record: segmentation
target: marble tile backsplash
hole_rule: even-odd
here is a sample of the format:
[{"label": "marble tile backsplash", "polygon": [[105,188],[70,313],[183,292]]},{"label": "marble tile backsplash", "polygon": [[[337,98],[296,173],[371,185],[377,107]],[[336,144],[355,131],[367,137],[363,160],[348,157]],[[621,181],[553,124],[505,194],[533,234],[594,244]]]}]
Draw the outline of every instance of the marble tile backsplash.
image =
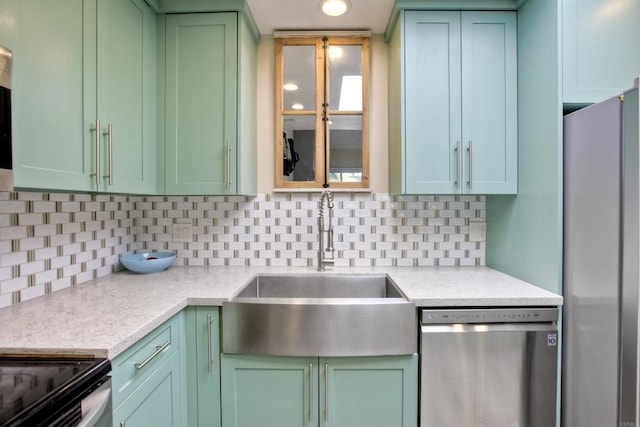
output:
[{"label": "marble tile backsplash", "polygon": [[[120,269],[119,259],[122,254],[133,251],[167,250],[177,252],[179,265],[231,266],[314,266],[317,258],[317,237],[318,193],[285,193],[263,194],[256,197],[230,196],[131,197],[127,196],[19,192],[0,194],[0,308],[110,274]],[[470,240],[469,223],[485,223],[485,196],[393,196],[377,193],[335,193],[334,223],[337,266],[416,266],[485,265],[485,239]],[[175,242],[173,232],[175,224],[191,224],[192,233],[187,242]]]}]

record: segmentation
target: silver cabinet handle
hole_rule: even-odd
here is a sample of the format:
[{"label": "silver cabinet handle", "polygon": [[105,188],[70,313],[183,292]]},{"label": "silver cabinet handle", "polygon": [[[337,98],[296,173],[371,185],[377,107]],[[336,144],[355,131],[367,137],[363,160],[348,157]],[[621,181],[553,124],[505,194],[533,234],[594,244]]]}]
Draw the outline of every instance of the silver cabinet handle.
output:
[{"label": "silver cabinet handle", "polygon": [[95,178],[96,187],[99,187],[101,178],[100,177],[100,120],[96,120],[95,128],[91,128],[90,131],[95,133],[94,147],[95,149],[95,173],[90,175],[90,176]]},{"label": "silver cabinet handle", "polygon": [[212,326],[213,322],[212,315],[208,314],[210,315],[207,315],[207,322],[208,356],[208,361],[207,365],[208,369],[208,373],[212,371],[213,360],[212,341]]},{"label": "silver cabinet handle", "polygon": [[469,140],[469,143],[467,148],[468,156],[468,177],[467,184],[469,188],[472,188],[472,180],[473,182],[472,175],[472,140]]},{"label": "silver cabinet handle", "polygon": [[172,341],[168,341],[162,345],[158,346],[156,346],[156,351],[141,363],[137,363],[134,365],[136,369],[136,370],[140,370],[144,368],[144,367],[161,353],[167,348],[170,346],[171,342]]},{"label": "silver cabinet handle", "polygon": [[108,185],[111,186],[113,185],[113,143],[112,139],[113,135],[112,128],[112,124],[108,124],[107,131],[102,134],[107,137],[108,162],[108,174],[103,176],[103,178],[108,179]]},{"label": "silver cabinet handle", "polygon": [[329,377],[328,372],[328,363],[325,363],[325,395],[324,420],[328,422],[328,412],[329,408],[328,401]]},{"label": "silver cabinet handle", "polygon": [[227,140],[227,150],[226,148],[227,156],[227,188],[230,189],[232,184],[231,179],[231,155],[232,149],[230,145]]},{"label": "silver cabinet handle", "polygon": [[308,417],[309,421],[312,421],[313,409],[312,390],[312,386],[313,380],[312,382],[313,364],[309,362],[309,366],[308,381],[309,381],[308,388],[308,406],[309,404],[308,413]]},{"label": "silver cabinet handle", "polygon": [[120,423],[120,427],[126,427],[125,421],[121,421]]},{"label": "silver cabinet handle", "polygon": [[461,170],[460,163],[461,158],[460,147],[460,140],[456,141],[456,145],[454,150],[456,154],[456,170],[455,179],[454,183],[456,187],[459,187],[460,175],[460,168]]}]

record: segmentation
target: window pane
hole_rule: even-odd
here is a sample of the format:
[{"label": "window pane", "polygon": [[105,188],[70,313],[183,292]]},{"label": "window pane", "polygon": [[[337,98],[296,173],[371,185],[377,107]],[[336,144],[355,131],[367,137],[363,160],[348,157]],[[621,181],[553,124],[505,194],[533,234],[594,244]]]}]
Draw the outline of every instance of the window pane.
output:
[{"label": "window pane", "polygon": [[315,140],[316,136],[315,121],[315,116],[283,116],[283,128],[284,132],[283,137],[283,165],[284,181],[313,181],[315,178]]},{"label": "window pane", "polygon": [[334,182],[362,182],[362,176],[363,155],[362,146],[362,115],[332,115],[329,122],[330,130],[330,156],[329,181]]},{"label": "window pane", "polygon": [[315,46],[284,46],[283,49],[283,106],[283,110],[300,110],[311,111],[315,110],[315,72],[316,68],[315,63]]},{"label": "window pane", "polygon": [[334,111],[362,111],[362,46],[333,45],[329,47],[329,59],[330,63],[329,67],[330,79],[330,109]]}]

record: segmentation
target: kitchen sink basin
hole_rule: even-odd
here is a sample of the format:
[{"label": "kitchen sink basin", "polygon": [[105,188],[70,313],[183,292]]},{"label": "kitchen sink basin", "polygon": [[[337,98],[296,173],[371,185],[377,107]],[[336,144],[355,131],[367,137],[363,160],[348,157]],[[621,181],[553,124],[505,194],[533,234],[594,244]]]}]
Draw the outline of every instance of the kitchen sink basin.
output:
[{"label": "kitchen sink basin", "polygon": [[396,286],[387,276],[381,275],[257,275],[242,289],[235,299],[244,298],[364,298],[404,298]]},{"label": "kitchen sink basin", "polygon": [[262,274],[254,277],[229,301],[222,304],[222,347],[224,353],[293,356],[372,356],[410,354],[417,352],[417,315],[415,305],[407,299],[387,275],[346,275],[340,274],[274,275]]}]

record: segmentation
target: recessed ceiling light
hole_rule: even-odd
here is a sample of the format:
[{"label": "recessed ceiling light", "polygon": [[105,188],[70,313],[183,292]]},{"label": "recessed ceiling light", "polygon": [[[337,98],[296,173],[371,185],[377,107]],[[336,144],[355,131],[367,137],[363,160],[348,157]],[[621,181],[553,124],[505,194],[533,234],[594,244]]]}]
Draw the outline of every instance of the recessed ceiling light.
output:
[{"label": "recessed ceiling light", "polygon": [[304,109],[304,106],[302,104],[298,103],[291,105],[291,108],[294,110],[300,110]]},{"label": "recessed ceiling light", "polygon": [[342,58],[344,53],[342,47],[333,45],[329,47],[329,57],[334,60]]},{"label": "recessed ceiling light", "polygon": [[320,8],[323,13],[329,16],[335,17],[336,16],[340,16],[344,14],[348,11],[349,7],[347,0],[323,0],[320,4]]},{"label": "recessed ceiling light", "polygon": [[298,86],[294,83],[287,83],[283,85],[283,89],[287,91],[294,91],[298,90]]}]

